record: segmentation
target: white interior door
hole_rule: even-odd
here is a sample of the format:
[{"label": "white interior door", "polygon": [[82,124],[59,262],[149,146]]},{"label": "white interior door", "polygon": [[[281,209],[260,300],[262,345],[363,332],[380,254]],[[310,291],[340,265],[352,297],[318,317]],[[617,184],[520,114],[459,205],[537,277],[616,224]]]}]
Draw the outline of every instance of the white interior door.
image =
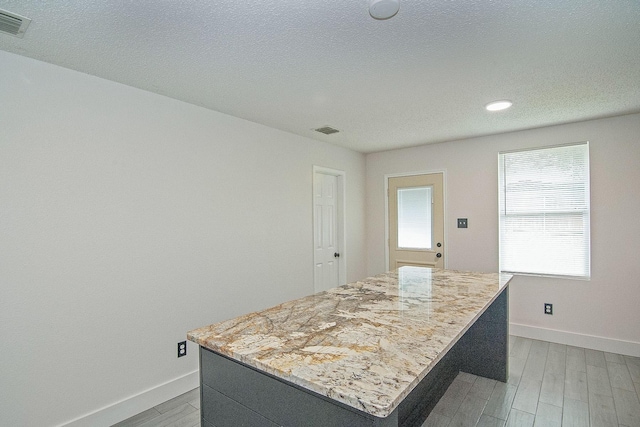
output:
[{"label": "white interior door", "polygon": [[393,270],[406,265],[444,268],[444,220],[443,173],[433,173],[420,175],[393,177],[388,180],[389,255],[389,268]]},{"label": "white interior door", "polygon": [[319,170],[314,170],[313,188],[314,210],[314,291],[318,292],[339,286],[344,275],[344,268],[343,237],[342,197],[343,176],[334,172]]}]

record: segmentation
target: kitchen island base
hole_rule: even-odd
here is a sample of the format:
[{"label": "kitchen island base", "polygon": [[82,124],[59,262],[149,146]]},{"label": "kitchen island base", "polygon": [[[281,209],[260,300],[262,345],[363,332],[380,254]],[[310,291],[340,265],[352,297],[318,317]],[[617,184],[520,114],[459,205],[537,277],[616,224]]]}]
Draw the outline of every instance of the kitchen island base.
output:
[{"label": "kitchen island base", "polygon": [[377,417],[219,354],[201,346],[200,351],[201,410],[202,426],[208,427],[267,426],[350,427],[369,426],[376,427],[421,426],[431,411],[460,371],[500,381],[506,383],[508,372],[508,287],[505,287],[487,309],[445,353],[429,372],[388,417]]}]

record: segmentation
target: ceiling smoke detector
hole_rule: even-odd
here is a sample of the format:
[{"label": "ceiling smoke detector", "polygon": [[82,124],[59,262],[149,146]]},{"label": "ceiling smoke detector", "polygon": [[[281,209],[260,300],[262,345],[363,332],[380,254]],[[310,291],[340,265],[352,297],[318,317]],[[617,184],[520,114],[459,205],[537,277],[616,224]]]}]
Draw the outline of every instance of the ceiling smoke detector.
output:
[{"label": "ceiling smoke detector", "polygon": [[369,8],[370,15],[375,19],[380,20],[385,20],[390,18],[394,16],[398,13],[399,9],[399,0],[371,0]]},{"label": "ceiling smoke detector", "polygon": [[325,126],[323,127],[322,127],[315,129],[315,131],[328,135],[332,134],[337,133],[340,131],[336,129],[329,126]]},{"label": "ceiling smoke detector", "polygon": [[25,32],[31,21],[31,19],[21,16],[5,10],[0,9],[0,33],[8,34],[19,38],[23,38]]}]

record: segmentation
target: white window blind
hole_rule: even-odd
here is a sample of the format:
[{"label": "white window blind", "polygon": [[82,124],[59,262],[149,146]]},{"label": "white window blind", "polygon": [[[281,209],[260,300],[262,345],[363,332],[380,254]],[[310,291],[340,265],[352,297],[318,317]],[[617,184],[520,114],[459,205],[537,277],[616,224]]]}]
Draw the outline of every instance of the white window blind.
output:
[{"label": "white window blind", "polygon": [[421,249],[432,249],[432,187],[428,186],[424,187],[403,188],[397,189],[398,218],[398,248]]},{"label": "white window blind", "polygon": [[590,224],[589,155],[587,143],[569,145],[525,151],[499,153],[500,269],[505,272],[590,278]]}]

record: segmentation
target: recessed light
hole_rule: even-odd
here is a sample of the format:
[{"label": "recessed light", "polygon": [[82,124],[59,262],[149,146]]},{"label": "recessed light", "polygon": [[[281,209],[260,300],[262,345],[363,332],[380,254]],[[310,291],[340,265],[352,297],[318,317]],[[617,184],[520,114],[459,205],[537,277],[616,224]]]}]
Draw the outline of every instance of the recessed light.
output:
[{"label": "recessed light", "polygon": [[495,101],[488,104],[484,107],[489,111],[500,111],[508,108],[512,106],[512,102],[508,100],[501,100],[499,101]]}]

